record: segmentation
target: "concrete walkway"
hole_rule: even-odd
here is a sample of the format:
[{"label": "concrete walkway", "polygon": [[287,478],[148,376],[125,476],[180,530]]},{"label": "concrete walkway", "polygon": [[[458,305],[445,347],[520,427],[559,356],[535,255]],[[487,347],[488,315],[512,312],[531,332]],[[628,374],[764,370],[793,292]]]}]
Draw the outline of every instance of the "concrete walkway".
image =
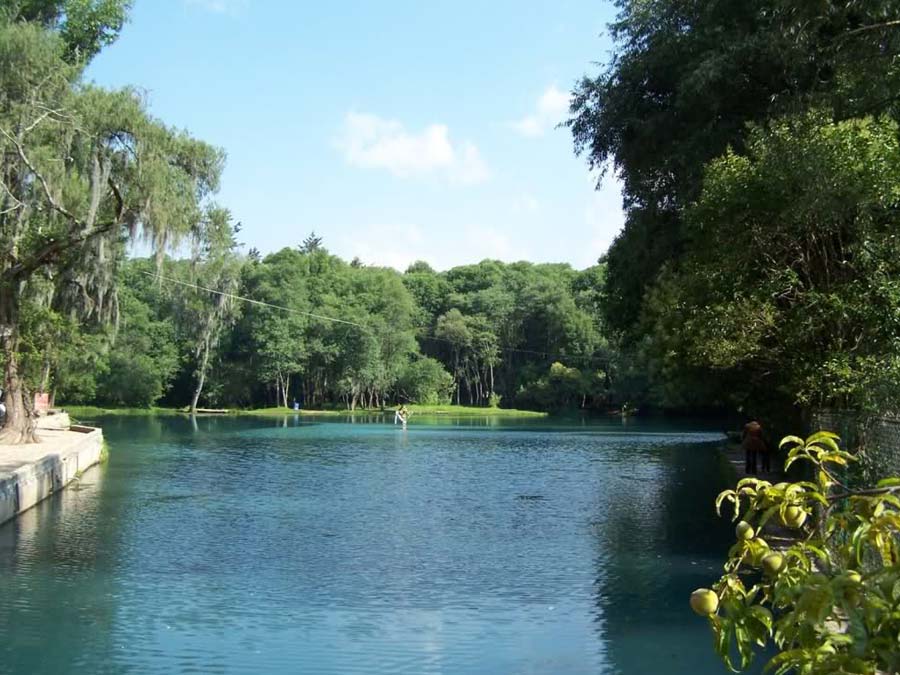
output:
[{"label": "concrete walkway", "polygon": [[69,430],[38,430],[39,443],[22,445],[0,445],[0,524],[26,510],[68,484],[81,472],[100,461],[103,443],[102,431],[95,428],[74,426]]}]

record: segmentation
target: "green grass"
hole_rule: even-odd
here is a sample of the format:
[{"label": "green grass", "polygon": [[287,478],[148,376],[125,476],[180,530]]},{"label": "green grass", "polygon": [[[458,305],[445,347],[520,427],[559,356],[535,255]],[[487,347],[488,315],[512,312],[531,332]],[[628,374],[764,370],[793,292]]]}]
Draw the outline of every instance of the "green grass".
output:
[{"label": "green grass", "polygon": [[[415,416],[462,416],[485,417],[543,417],[548,413],[512,409],[446,405],[412,405],[407,406]],[[93,417],[111,415],[167,415],[184,414],[187,409],[163,408],[111,408],[91,406],[64,406],[63,409],[67,411],[74,420],[87,419]],[[352,412],[342,408],[337,409],[315,410],[301,409],[298,414],[313,416],[344,416],[354,414],[371,414],[392,413],[396,406],[389,406],[383,411],[379,409],[358,409]],[[244,410],[236,409],[229,409],[230,415],[280,416],[294,413],[294,411],[281,407],[271,407]]]},{"label": "green grass", "polygon": [[545,417],[549,413],[533,411],[513,409],[476,407],[455,405],[423,405],[414,404],[407,406],[414,415],[439,415],[462,416],[507,417]]},{"label": "green grass", "polygon": [[330,415],[334,416],[347,414],[349,412],[343,409],[311,410],[302,409],[299,411],[295,411],[282,407],[267,407],[269,408],[246,409],[245,410],[235,409],[230,410],[230,414],[245,415],[268,416],[279,416],[288,414],[292,414],[313,415]]},{"label": "green grass", "polygon": [[178,414],[179,410],[172,408],[161,408],[157,407],[147,408],[140,408],[112,407],[114,408],[91,406],[66,405],[60,406],[64,411],[68,412],[73,420],[82,419],[99,416],[116,415],[142,416],[165,415],[171,415]]},{"label": "green grass", "polygon": [[[414,415],[425,416],[431,415],[497,417],[543,417],[548,413],[510,409],[449,405],[424,405],[412,404],[407,406]],[[342,416],[356,414],[385,414],[392,413],[398,406],[388,406],[383,410],[358,408],[352,412],[343,408],[338,409],[316,410],[301,409],[299,413],[303,415],[315,415]],[[281,415],[294,413],[293,411],[282,407],[272,407],[249,410],[236,410],[231,412],[236,414],[257,415]]]}]

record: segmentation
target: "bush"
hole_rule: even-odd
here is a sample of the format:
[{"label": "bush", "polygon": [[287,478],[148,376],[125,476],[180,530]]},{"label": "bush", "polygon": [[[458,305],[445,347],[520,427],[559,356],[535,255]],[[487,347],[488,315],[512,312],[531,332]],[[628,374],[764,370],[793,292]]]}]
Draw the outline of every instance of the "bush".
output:
[{"label": "bush", "polygon": [[[790,447],[784,469],[799,461],[809,463],[814,480],[775,484],[753,478],[742,479],[734,490],[722,491],[716,502],[717,511],[726,502],[733,506],[735,521],[741,519],[737,541],[729,552],[722,577],[711,588],[718,601],[705,606],[692,602],[699,613],[711,608],[708,618],[715,637],[715,648],[728,667],[736,671],[732,657],[736,650],[742,670],[752,662],[754,645],[765,646],[773,641],[779,652],[766,667],[779,675],[790,672],[811,675],[900,671],[900,651],[897,640],[900,621],[900,478],[889,478],[863,489],[848,487],[841,474],[855,458],[839,448],[837,435],[820,431],[805,439],[786,437],[780,445]],[[775,553],[761,534],[771,521],[797,533],[793,545]]]},{"label": "bush", "polygon": [[449,403],[453,386],[453,379],[440,362],[430,357],[423,357],[409,363],[402,372],[398,384],[398,390],[412,402],[430,405],[444,404]]}]

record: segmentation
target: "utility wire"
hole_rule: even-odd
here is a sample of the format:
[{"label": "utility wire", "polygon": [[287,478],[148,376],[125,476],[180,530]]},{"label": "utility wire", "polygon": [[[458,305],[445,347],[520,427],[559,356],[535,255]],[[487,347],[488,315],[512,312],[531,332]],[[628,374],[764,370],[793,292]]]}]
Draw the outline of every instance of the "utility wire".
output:
[{"label": "utility wire", "polygon": [[151,277],[218,295],[223,296],[253,304],[294,313],[315,318],[354,326],[366,332],[372,332],[360,324],[354,322],[304,311],[257,300],[234,294],[205,287],[199,285],[158,274],[142,271],[141,273]]},{"label": "utility wire", "polygon": [[[214,289],[155,273],[140,271],[141,274],[164,281],[226,297],[256,305],[284,311],[327,321],[353,326],[367,333],[372,334],[370,329],[358,323],[274,304]],[[600,352],[585,355],[561,354],[527,349],[508,347],[497,345],[499,351],[534,355],[546,358],[554,358],[565,359],[570,361],[577,360],[587,361],[594,360],[601,356]],[[432,334],[418,334],[417,338],[441,342],[456,346],[464,344],[460,342],[438,337]]]}]

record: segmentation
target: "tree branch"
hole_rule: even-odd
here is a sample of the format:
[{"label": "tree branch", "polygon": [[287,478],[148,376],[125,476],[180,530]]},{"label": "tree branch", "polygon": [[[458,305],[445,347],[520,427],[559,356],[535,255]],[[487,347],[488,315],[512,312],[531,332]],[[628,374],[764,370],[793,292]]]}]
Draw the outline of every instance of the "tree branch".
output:
[{"label": "tree branch", "polygon": [[836,494],[830,495],[827,497],[829,501],[836,501],[855,496],[874,496],[892,493],[896,492],[900,492],[900,486],[886,486],[888,487],[863,489],[859,490],[848,489],[844,492]]},{"label": "tree branch", "polygon": [[121,223],[118,219],[108,221],[90,228],[84,229],[61,240],[51,240],[42,248],[27,260],[21,262],[7,269],[3,275],[8,279],[22,278],[32,273],[44,265],[51,262],[60,256],[63,252],[92,238],[106,233]]},{"label": "tree branch", "polygon": [[883,23],[867,25],[850,31],[844,34],[845,38],[864,32],[886,28],[900,27],[900,20],[891,20]]},{"label": "tree branch", "polygon": [[76,224],[83,226],[83,223],[76,216],[63,206],[58,204],[53,196],[47,181],[41,173],[35,167],[27,156],[20,142],[5,129],[0,128],[0,132],[16,147],[19,156],[28,168],[35,176],[41,184],[46,198],[52,208]]}]

